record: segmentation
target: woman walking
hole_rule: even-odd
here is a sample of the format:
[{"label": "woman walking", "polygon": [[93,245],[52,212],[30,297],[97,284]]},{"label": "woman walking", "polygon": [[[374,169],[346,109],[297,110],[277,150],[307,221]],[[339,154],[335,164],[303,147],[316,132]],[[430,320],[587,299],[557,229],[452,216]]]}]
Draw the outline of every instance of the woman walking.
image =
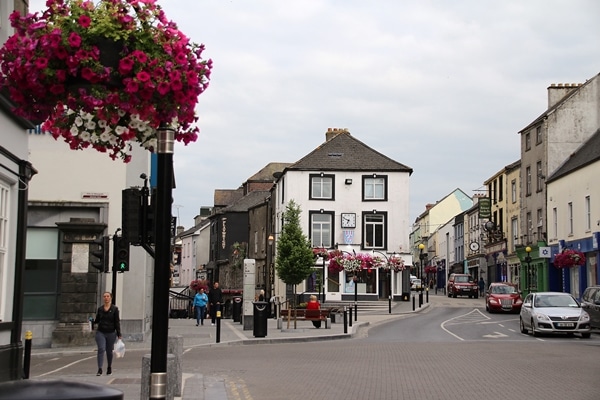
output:
[{"label": "woman walking", "polygon": [[97,324],[97,329],[95,337],[97,345],[97,361],[98,367],[97,376],[101,376],[103,366],[104,354],[106,351],[107,365],[106,375],[111,375],[112,371],[113,350],[116,339],[122,339],[120,324],[119,310],[116,306],[112,304],[112,294],[106,291],[103,295],[103,305],[98,308],[94,324]]},{"label": "woman walking", "polygon": [[193,301],[193,305],[196,321],[196,326],[202,325],[205,318],[206,312],[206,308],[208,301],[208,297],[206,293],[204,288],[202,287],[199,292],[197,292],[195,296]]}]

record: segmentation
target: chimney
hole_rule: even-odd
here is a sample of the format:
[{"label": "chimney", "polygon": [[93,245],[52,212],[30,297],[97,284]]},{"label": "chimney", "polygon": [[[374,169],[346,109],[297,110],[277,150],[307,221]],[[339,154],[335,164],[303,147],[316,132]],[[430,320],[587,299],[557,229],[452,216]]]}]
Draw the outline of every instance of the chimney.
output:
[{"label": "chimney", "polygon": [[336,136],[344,133],[349,134],[348,129],[346,128],[328,128],[326,134],[326,141],[330,141],[332,139]]},{"label": "chimney", "polygon": [[579,88],[582,84],[571,83],[571,84],[567,83],[563,84],[564,83],[552,83],[548,89],[548,108],[550,108],[556,104],[563,99],[563,98]]}]

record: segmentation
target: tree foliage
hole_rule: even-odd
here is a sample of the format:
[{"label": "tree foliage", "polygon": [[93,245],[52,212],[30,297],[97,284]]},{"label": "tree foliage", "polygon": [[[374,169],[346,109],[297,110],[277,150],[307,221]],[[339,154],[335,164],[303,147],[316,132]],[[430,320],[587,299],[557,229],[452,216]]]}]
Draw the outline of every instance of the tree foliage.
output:
[{"label": "tree foliage", "polygon": [[306,279],[313,271],[314,261],[314,257],[310,241],[303,233],[300,224],[300,217],[301,209],[292,199],[287,206],[283,216],[284,222],[277,246],[276,268],[278,275],[283,282],[290,285],[297,285]]}]

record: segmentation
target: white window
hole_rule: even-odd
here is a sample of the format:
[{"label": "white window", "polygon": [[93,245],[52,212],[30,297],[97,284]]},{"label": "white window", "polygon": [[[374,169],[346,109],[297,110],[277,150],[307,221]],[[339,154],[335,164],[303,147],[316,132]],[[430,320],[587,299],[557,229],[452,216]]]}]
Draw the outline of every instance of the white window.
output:
[{"label": "white window", "polygon": [[386,188],[387,177],[383,176],[377,176],[375,175],[371,177],[363,177],[363,200],[387,200],[387,186]]},{"label": "white window", "polygon": [[586,196],[585,199],[585,208],[586,218],[585,225],[586,231],[590,231],[591,229],[591,207],[590,196]]},{"label": "white window", "polygon": [[[9,214],[9,189],[7,186],[0,184],[0,293],[7,293],[8,291],[5,272],[7,268],[6,263],[7,256],[6,258],[8,243],[8,228],[9,222],[8,218]],[[4,296],[0,295],[0,320],[6,321],[7,317],[4,313],[5,313],[3,301]]]},{"label": "white window", "polygon": [[558,238],[558,218],[557,209],[555,206],[552,210],[552,214],[553,222],[552,220],[553,226],[553,236],[554,238]]},{"label": "white window", "polygon": [[310,199],[333,199],[333,175],[320,175],[311,175],[310,179],[311,181],[311,186]]},{"label": "white window", "polygon": [[571,235],[573,234],[573,207],[572,202],[569,202],[568,205],[568,211],[567,209],[568,215],[568,224],[569,222],[568,230],[568,234]]},{"label": "white window", "polygon": [[332,221],[333,217],[331,213],[311,212],[311,243],[312,247],[323,247],[328,248],[332,247]]},{"label": "white window", "polygon": [[366,213],[364,216],[364,236],[363,247],[366,249],[378,249],[385,248],[386,216],[384,213]]},{"label": "white window", "polygon": [[511,197],[512,203],[516,203],[518,199],[517,196],[517,187],[516,180],[512,180],[511,185]]}]

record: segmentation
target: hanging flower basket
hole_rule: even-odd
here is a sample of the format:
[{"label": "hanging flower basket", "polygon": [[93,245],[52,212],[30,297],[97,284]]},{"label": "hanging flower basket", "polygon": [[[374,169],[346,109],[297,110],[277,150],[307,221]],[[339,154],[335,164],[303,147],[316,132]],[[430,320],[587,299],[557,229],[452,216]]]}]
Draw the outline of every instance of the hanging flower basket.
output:
[{"label": "hanging flower basket", "polygon": [[56,138],[62,138],[74,149],[92,148],[128,162],[131,143],[135,142],[152,151],[156,145],[156,129],[163,123],[175,128],[175,139],[186,144],[196,140],[199,129],[194,125],[197,120],[195,113],[198,97],[207,88],[212,66],[212,60],[202,60],[201,56],[204,46],[193,43],[178,29],[176,24],[167,19],[155,0],[100,0],[97,5],[88,0],[47,0],[45,12],[21,16],[17,10],[9,18],[16,33],[8,39],[0,51],[0,89],[8,91],[16,114],[34,121],[46,121],[43,127]]},{"label": "hanging flower basket", "polygon": [[571,249],[566,249],[557,254],[554,259],[554,266],[559,269],[564,268],[571,268],[577,266],[581,266],[585,265],[586,261],[585,255],[581,252],[577,250]]},{"label": "hanging flower basket", "polygon": [[437,267],[435,266],[427,266],[424,268],[424,272],[428,274],[431,273],[435,273],[437,271]]}]

